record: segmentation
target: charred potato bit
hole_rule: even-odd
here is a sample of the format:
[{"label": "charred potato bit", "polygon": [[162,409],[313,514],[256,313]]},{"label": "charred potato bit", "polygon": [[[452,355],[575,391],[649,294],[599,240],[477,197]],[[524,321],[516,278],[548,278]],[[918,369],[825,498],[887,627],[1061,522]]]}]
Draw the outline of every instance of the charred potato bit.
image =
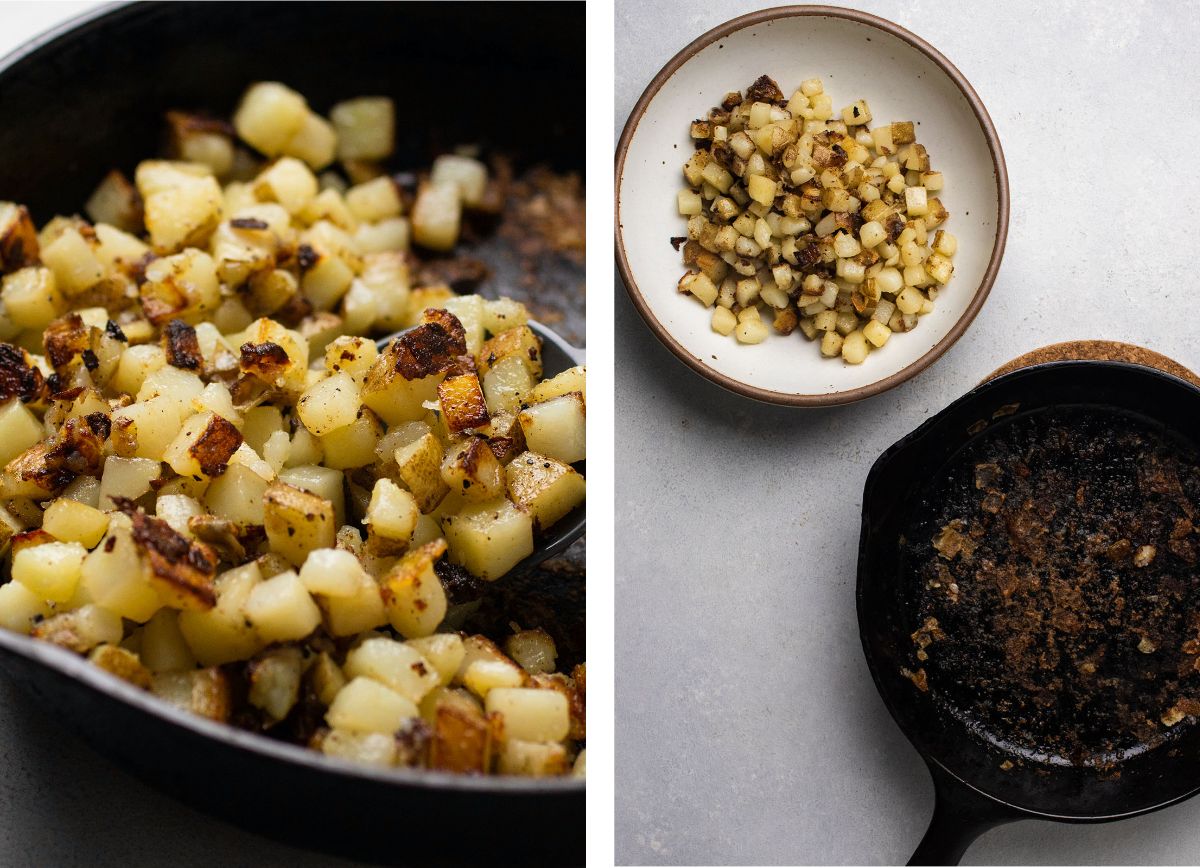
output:
[{"label": "charred potato bit", "polygon": [[[0,499],[0,553],[11,566],[0,582],[0,626],[64,648],[188,712],[298,742],[338,758],[388,767],[422,767],[479,774],[565,775],[582,766],[582,687],[556,667],[557,649],[546,631],[514,627],[507,654],[485,636],[454,632],[493,581],[532,551],[535,537],[583,502],[584,370],[578,367],[543,381],[540,340],[520,302],[463,294],[490,275],[488,264],[465,256],[422,262],[409,253],[409,241],[447,252],[457,245],[466,212],[500,213],[506,185],[472,156],[442,155],[426,174],[392,178],[383,164],[395,147],[395,108],[388,97],[364,97],[335,105],[328,121],[283,83],[261,82],[248,88],[231,122],[179,110],[166,114],[170,158],[143,160],[130,178],[115,169],[101,179],[79,217],[54,217],[39,232],[25,206],[0,202]],[[382,351],[375,338],[400,331]]]},{"label": "charred potato bit", "polygon": [[768,338],[767,316],[778,335],[800,332],[809,340],[820,340],[820,354],[860,365],[872,350],[884,347],[893,332],[913,330],[952,276],[957,240],[941,227],[950,215],[936,195],[945,186],[941,173],[932,170],[926,148],[917,142],[912,121],[872,127],[873,115],[865,100],[858,100],[837,114],[819,79],[806,80],[788,99],[773,80],[763,75],[742,95],[734,92],[704,120],[694,121],[690,133],[699,146],[682,169],[688,186],[678,193],[677,211],[688,220],[682,255],[688,269],[676,287],[713,310],[711,328],[744,344],[757,344]]}]

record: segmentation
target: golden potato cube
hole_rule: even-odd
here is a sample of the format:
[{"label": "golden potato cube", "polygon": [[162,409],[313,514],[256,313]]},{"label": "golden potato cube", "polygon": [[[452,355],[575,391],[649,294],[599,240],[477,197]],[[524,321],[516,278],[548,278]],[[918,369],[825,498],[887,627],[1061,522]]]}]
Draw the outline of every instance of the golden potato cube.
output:
[{"label": "golden potato cube", "polygon": [[536,453],[527,451],[509,463],[505,469],[508,493],[512,500],[531,514],[538,529],[544,531],[584,502],[587,488],[584,477],[567,464]]},{"label": "golden potato cube", "polygon": [[461,203],[457,184],[450,182],[429,182],[421,188],[412,209],[411,220],[413,241],[431,250],[444,252],[451,251],[457,243],[461,224]]},{"label": "golden potato cube", "polygon": [[103,537],[107,530],[110,518],[106,513],[80,502],[60,497],[48,507],[43,516],[43,529],[61,541],[78,543],[89,549],[95,547]]},{"label": "golden potato cube", "polygon": [[142,663],[137,654],[127,649],[111,644],[102,644],[94,649],[89,655],[89,662],[109,673],[148,691],[152,684],[152,674]]},{"label": "golden potato cube", "polygon": [[276,481],[268,486],[263,496],[264,508],[264,525],[271,550],[285,557],[295,566],[302,565],[309,552],[321,548],[334,548],[337,525],[333,504],[328,500],[281,481]]},{"label": "golden potato cube", "polygon": [[69,228],[41,251],[42,263],[53,271],[58,288],[68,296],[80,295],[101,280],[104,276],[104,269],[92,248],[76,228]]},{"label": "golden potato cube", "polygon": [[5,312],[16,326],[40,332],[66,308],[66,303],[59,290],[53,273],[49,268],[31,266],[13,272],[4,276],[0,289],[0,297],[3,301]]},{"label": "golden potato cube", "polygon": [[170,396],[161,395],[120,408],[113,412],[111,437],[116,455],[126,458],[160,459],[180,430],[187,412],[185,406]]},{"label": "golden potato cube", "polygon": [[525,684],[526,675],[511,661],[491,660],[478,660],[468,665],[462,679],[464,686],[481,699],[485,699],[492,690],[499,688],[517,688]]},{"label": "golden potato cube", "polygon": [[110,522],[109,532],[104,542],[89,553],[83,562],[81,572],[82,583],[91,597],[97,604],[122,617],[141,623],[147,621],[162,605],[161,598],[149,578],[149,572],[143,563],[139,551],[130,534],[128,519],[122,517],[120,522],[114,517]]},{"label": "golden potato cube", "polygon": [[394,181],[387,176],[380,177],[350,188],[346,193],[345,198],[347,206],[357,219],[371,224],[389,217],[399,216],[402,212],[402,201]]},{"label": "golden potato cube", "polygon": [[244,612],[247,619],[255,628],[259,636],[266,642],[279,642],[303,639],[321,623],[321,612],[295,571],[288,570],[254,585],[246,601]]},{"label": "golden potato cube", "polygon": [[253,192],[259,200],[265,202],[277,202],[285,208],[289,214],[297,215],[307,206],[318,193],[318,182],[311,170],[301,161],[291,157],[283,157],[273,163],[254,180]]},{"label": "golden potato cube", "polygon": [[371,576],[365,573],[360,577],[358,589],[353,596],[341,597],[320,597],[320,604],[325,614],[326,625],[331,635],[338,637],[356,635],[383,625],[388,619],[379,586]]},{"label": "golden potato cube", "polygon": [[407,640],[437,672],[440,686],[448,686],[452,681],[467,653],[461,636],[453,633],[440,633],[425,637],[417,637]]},{"label": "golden potato cube", "polygon": [[415,703],[381,683],[370,678],[360,676],[351,680],[337,695],[328,710],[325,717],[328,724],[335,729],[363,733],[373,732],[395,734],[407,720],[418,716],[419,712]]},{"label": "golden potato cube", "polygon": [[495,581],[533,552],[533,520],[530,514],[506,499],[466,505],[458,514],[442,518],[442,525],[449,548],[449,559],[485,581]]},{"label": "golden potato cube", "polygon": [[351,424],[336,429],[320,437],[321,448],[324,456],[323,461],[326,466],[335,469],[352,469],[366,466],[375,460],[375,451],[383,432],[383,427],[378,417],[369,409],[362,407]]},{"label": "golden potato cube", "polygon": [[543,381],[535,386],[529,396],[530,403],[540,403],[575,392],[579,393],[586,403],[586,367],[582,365],[570,368],[549,379]]},{"label": "golden potato cube", "polygon": [[489,412],[493,415],[519,412],[523,405],[529,398],[535,386],[535,381],[526,364],[522,359],[514,356],[500,360],[483,376],[482,381],[485,398]]},{"label": "golden potato cube", "polygon": [[0,465],[6,465],[12,460],[43,439],[47,433],[37,418],[19,398],[12,398],[0,408]]},{"label": "golden potato cube", "polygon": [[329,467],[310,464],[289,466],[279,474],[279,480],[332,503],[336,527],[341,528],[345,523],[344,475],[341,471]]},{"label": "golden potato cube", "polygon": [[527,407],[517,415],[529,450],[569,464],[586,459],[586,413],[582,397],[576,392]]},{"label": "golden potato cube", "polygon": [[347,654],[343,669],[348,678],[366,677],[383,684],[415,703],[420,703],[424,696],[440,684],[437,670],[412,646],[383,637],[373,637],[365,640]]},{"label": "golden potato cube", "polygon": [[253,85],[247,90],[233,116],[234,128],[241,139],[270,158],[280,154],[305,123],[309,113],[306,101],[299,93],[278,82],[261,82]]},{"label": "golden potato cube", "polygon": [[444,422],[450,432],[457,433],[486,425],[490,419],[482,387],[477,376],[473,372],[448,376],[437,387],[439,401]]},{"label": "golden potato cube", "polygon": [[358,593],[362,579],[365,573],[359,560],[350,552],[340,549],[318,549],[309,553],[299,573],[300,580],[311,594],[320,594],[331,597],[351,597]]},{"label": "golden potato cube", "polygon": [[569,706],[566,696],[556,691],[521,687],[498,687],[490,690],[485,697],[485,710],[489,713],[499,713],[502,717],[504,738],[538,742],[562,741],[567,737],[569,729]]},{"label": "golden potato cube", "polygon": [[439,698],[432,711],[434,735],[430,748],[430,768],[461,773],[480,773],[490,771],[495,727],[494,722],[486,718],[479,706],[470,696],[459,691],[445,691]]},{"label": "golden potato cube", "polygon": [[359,388],[352,376],[347,373],[336,373],[319,381],[304,392],[297,403],[297,410],[300,420],[311,433],[319,437],[354,423],[358,416],[361,403]]},{"label": "golden potato cube", "polygon": [[244,525],[264,525],[264,499],[269,482],[253,470],[244,465],[230,465],[224,473],[213,481],[204,494],[204,501],[209,511],[216,516]]},{"label": "golden potato cube", "polygon": [[14,554],[11,570],[13,580],[21,583],[32,592],[51,602],[62,603],[70,600],[81,577],[82,563],[88,553],[85,547],[75,542],[50,542],[21,549]]},{"label": "golden potato cube", "polygon": [[232,423],[215,413],[201,413],[188,419],[179,433],[164,452],[163,458],[179,475],[197,477],[218,477],[226,472],[230,460],[242,443],[242,435]]},{"label": "golden potato cube", "polygon": [[193,324],[217,308],[221,301],[220,287],[215,262],[209,254],[200,250],[190,248],[177,254],[154,260],[145,269],[146,280],[139,288],[143,309],[152,323],[160,325],[176,317]]},{"label": "golden potato cube", "polygon": [[381,160],[391,156],[394,149],[395,110],[392,100],[386,97],[360,97],[336,104],[330,112],[330,118],[337,134],[338,144],[337,152],[339,160]]},{"label": "golden potato cube", "polygon": [[541,628],[520,631],[507,638],[504,651],[529,674],[553,673],[556,667],[557,650],[553,638]]},{"label": "golden potato cube", "polygon": [[443,479],[452,492],[458,494],[471,501],[487,501],[503,495],[505,490],[505,475],[504,470],[487,440],[481,437],[472,437],[452,444],[447,450],[441,469]]},{"label": "golden potato cube", "polygon": [[380,354],[375,342],[367,338],[349,335],[336,338],[328,344],[325,350],[325,370],[331,374],[347,373],[361,386],[365,381],[368,373]]},{"label": "golden potato cube", "polygon": [[497,770],[500,774],[536,777],[557,776],[565,774],[569,768],[565,746],[558,743],[543,743],[509,739],[501,748],[497,762]]},{"label": "golden potato cube", "polygon": [[0,274],[12,272],[38,263],[39,246],[38,235],[29,211],[25,206],[9,202],[0,202]]},{"label": "golden potato cube", "polygon": [[202,665],[211,666],[246,659],[256,653],[265,643],[259,636],[253,625],[247,622],[245,608],[251,592],[264,578],[257,563],[251,562],[221,574],[215,581],[217,600],[215,607],[208,611],[185,610],[178,614],[178,626],[190,650]]},{"label": "golden potato cube", "polygon": [[381,583],[382,595],[391,625],[406,638],[426,636],[433,634],[444,618],[447,610],[447,599],[441,582],[434,570],[434,564],[446,551],[446,542],[440,539],[407,552],[386,575]]},{"label": "golden potato cube", "polygon": [[395,449],[394,457],[400,477],[412,493],[422,513],[428,513],[437,507],[449,490],[441,474],[441,465],[443,454],[441,442],[430,432],[413,442]]},{"label": "golden potato cube", "polygon": [[35,623],[51,615],[54,610],[48,602],[31,591],[19,582],[10,581],[0,587],[0,627],[19,633],[29,634]]},{"label": "golden potato cube", "polygon": [[[383,218],[377,223],[362,223],[354,233],[355,244],[364,256],[368,254],[392,252],[410,250],[410,224],[407,219],[400,217]],[[387,309],[392,310],[394,305],[389,304]]]},{"label": "golden potato cube", "polygon": [[311,112],[307,112],[303,122],[297,131],[282,149],[284,154],[301,159],[314,170],[320,170],[332,163],[336,153],[337,139],[334,129],[325,119]]},{"label": "golden potato cube", "polygon": [[410,492],[400,487],[387,478],[379,478],[373,488],[371,498],[366,511],[365,519],[371,535],[401,544],[401,548],[407,547],[411,540],[420,516],[420,511],[416,500]]},{"label": "golden potato cube", "polygon": [[223,202],[222,190],[214,177],[189,177],[176,185],[163,188],[147,196],[144,203],[145,222],[153,248],[160,253],[173,253],[185,247],[203,246],[220,222]]},{"label": "golden potato cube", "polygon": [[502,360],[514,357],[520,358],[534,379],[540,379],[543,373],[541,340],[533,330],[526,325],[520,325],[492,337],[483,344],[476,356],[477,366],[480,376],[484,375]]}]

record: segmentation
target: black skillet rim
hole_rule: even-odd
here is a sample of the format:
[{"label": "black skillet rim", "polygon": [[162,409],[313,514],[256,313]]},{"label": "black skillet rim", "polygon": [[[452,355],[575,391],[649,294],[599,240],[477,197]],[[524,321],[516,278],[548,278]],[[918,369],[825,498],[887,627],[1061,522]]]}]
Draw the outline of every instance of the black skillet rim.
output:
[{"label": "black skillet rim", "polygon": [[1129,811],[1109,814],[1085,815],[1045,812],[1019,805],[989,793],[958,774],[920,746],[901,719],[880,675],[880,663],[874,658],[867,638],[868,628],[864,611],[864,575],[867,561],[866,544],[871,497],[878,470],[916,439],[928,436],[947,415],[964,404],[980,401],[1001,384],[1042,375],[1048,371],[1104,367],[1162,379],[1183,386],[1200,397],[1200,387],[1174,375],[1146,365],[1109,360],[1058,360],[1027,366],[978,384],[885,449],[872,465],[864,485],[855,594],[856,616],[863,653],[876,690],[894,723],[926,764],[989,803],[1012,813],[1012,819],[1039,819],[1072,823],[1096,823],[1116,821],[1154,812],[1187,800],[1200,793],[1200,779],[1191,788],[1151,805]]}]

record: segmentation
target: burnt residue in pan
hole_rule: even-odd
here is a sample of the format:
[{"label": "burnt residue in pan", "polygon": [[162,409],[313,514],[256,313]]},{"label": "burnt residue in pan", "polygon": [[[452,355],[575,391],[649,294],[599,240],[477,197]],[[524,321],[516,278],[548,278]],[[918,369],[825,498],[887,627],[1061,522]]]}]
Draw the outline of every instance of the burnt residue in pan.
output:
[{"label": "burnt residue in pan", "polygon": [[906,676],[987,740],[1030,761],[1110,769],[1123,759],[1161,744],[1200,717],[1200,582],[1196,573],[1200,545],[1200,455],[1145,419],[1103,408],[1073,407],[1017,416],[997,423],[962,450],[923,496],[921,509],[906,533],[905,578],[914,585],[919,614]]}]

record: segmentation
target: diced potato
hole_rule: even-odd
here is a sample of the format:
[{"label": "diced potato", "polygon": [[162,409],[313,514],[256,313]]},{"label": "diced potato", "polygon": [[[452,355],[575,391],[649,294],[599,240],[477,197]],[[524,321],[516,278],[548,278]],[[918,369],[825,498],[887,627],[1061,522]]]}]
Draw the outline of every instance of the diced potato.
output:
[{"label": "diced potato", "polygon": [[442,477],[451,492],[458,494],[471,501],[481,501],[490,500],[503,495],[505,490],[505,477],[503,468],[486,440],[481,437],[472,437],[452,445],[447,451],[441,467]]},{"label": "diced potato", "polygon": [[225,473],[215,479],[205,492],[204,501],[209,511],[215,515],[242,525],[264,525],[264,501],[269,482],[246,465],[229,465]]},{"label": "diced potato", "polygon": [[296,566],[302,565],[309,552],[322,548],[334,548],[336,527],[333,505],[330,501],[281,481],[276,481],[267,487],[263,496],[264,508],[264,524],[269,544],[272,550],[282,555]]},{"label": "diced potato", "polygon": [[93,665],[143,689],[150,690],[152,683],[152,674],[141,662],[137,654],[124,648],[110,644],[102,644],[93,649],[88,658]]},{"label": "diced potato", "polygon": [[251,592],[263,579],[259,566],[254,561],[221,574],[216,580],[217,605],[209,611],[181,611],[178,616],[178,626],[189,648],[203,666],[218,665],[250,657],[265,644],[252,624],[247,622],[245,608]]},{"label": "diced potato", "polygon": [[477,354],[481,348],[484,339],[485,301],[480,295],[464,295],[447,299],[442,305],[443,309],[447,310],[455,316],[463,326],[467,352],[473,355]]},{"label": "diced potato", "polygon": [[353,423],[358,416],[361,403],[359,388],[354,379],[348,372],[333,374],[315,384],[305,391],[297,403],[298,414],[307,429],[318,437]]},{"label": "diced potato", "polygon": [[514,357],[519,358],[535,379],[540,379],[543,373],[541,354],[541,340],[533,330],[524,324],[495,335],[483,344],[476,356],[478,370],[481,375],[485,375],[503,360]]},{"label": "diced potato", "polygon": [[437,540],[407,552],[382,580],[382,594],[390,623],[405,639],[431,635],[441,623],[447,611],[447,600],[441,581],[434,571],[433,566],[446,550],[446,541]]},{"label": "diced potato", "polygon": [[19,582],[10,581],[0,587],[0,627],[16,632],[26,634],[30,633],[35,623],[48,616],[54,611],[50,604]]},{"label": "diced potato", "polygon": [[0,465],[6,465],[13,459],[43,439],[45,432],[37,418],[20,399],[11,399],[0,408]]},{"label": "diced potato", "polygon": [[586,456],[586,413],[581,395],[573,393],[539,403],[525,409],[517,416],[528,446],[531,451],[568,463],[584,460]]},{"label": "diced potato", "polygon": [[505,649],[509,656],[527,672],[531,674],[549,673],[554,671],[557,652],[555,644],[551,636],[543,630],[539,628],[520,631],[509,637],[506,642]]},{"label": "diced potato", "polygon": [[345,199],[347,206],[357,219],[370,223],[375,223],[386,218],[399,216],[402,212],[402,202],[396,185],[390,177],[383,176],[355,186],[346,191]]},{"label": "diced potato", "polygon": [[89,549],[95,547],[103,537],[109,524],[109,518],[107,514],[86,504],[66,498],[59,498],[49,505],[43,516],[43,529],[60,541],[78,543]]},{"label": "diced potato", "polygon": [[162,472],[161,464],[157,461],[140,458],[122,458],[114,456],[106,459],[100,484],[99,495],[101,508],[111,508],[113,497],[124,497],[135,500],[150,491],[153,480],[159,478]]},{"label": "diced potato", "polygon": [[539,403],[576,392],[583,396],[586,403],[586,366],[581,365],[567,369],[552,377],[537,384],[529,395],[529,403]]},{"label": "diced potato", "polygon": [[432,512],[446,495],[448,488],[441,474],[442,448],[440,441],[432,434],[426,434],[413,442],[395,449],[394,457],[400,477],[413,495],[422,513]]},{"label": "diced potato", "polygon": [[129,521],[122,516],[122,522],[112,520],[105,541],[87,555],[82,565],[81,576],[83,584],[94,601],[119,616],[141,623],[147,621],[162,605],[159,595],[149,580],[148,572],[142,562],[140,554],[129,532]]},{"label": "diced potato", "polygon": [[512,461],[506,468],[508,491],[513,501],[531,514],[537,527],[545,530],[585,501],[585,479],[568,465],[547,457],[531,452],[526,452]]},{"label": "diced potato", "polygon": [[450,633],[442,633],[424,637],[416,637],[408,640],[408,644],[415,648],[429,664],[433,666],[437,672],[440,685],[446,686],[450,684],[462,663],[466,653],[463,641],[459,635]]},{"label": "diced potato", "polygon": [[215,666],[207,669],[190,672],[157,673],[153,676],[149,689],[156,695],[175,706],[189,712],[221,722],[228,722],[232,708],[231,686],[229,677]]},{"label": "diced potato", "polygon": [[54,274],[57,287],[68,296],[78,295],[86,291],[103,278],[104,269],[92,248],[76,228],[69,228],[40,252],[42,261]]},{"label": "diced potato", "polygon": [[357,557],[349,552],[339,549],[318,549],[309,553],[299,572],[300,580],[311,594],[320,594],[331,597],[350,597],[357,594],[365,574]]},{"label": "diced potato", "polygon": [[165,672],[189,670],[195,668],[197,662],[179,627],[180,611],[168,608],[162,608],[144,625],[139,656],[143,664],[153,672]]},{"label": "diced potato", "polygon": [[263,640],[268,642],[298,640],[307,636],[321,623],[321,613],[295,571],[287,571],[260,582],[252,588],[245,604],[245,616]]},{"label": "diced potato", "polygon": [[360,97],[336,104],[330,112],[330,118],[337,132],[338,144],[338,158],[342,160],[381,160],[391,156],[394,149],[395,112],[392,100],[386,97]]},{"label": "diced potato", "polygon": [[150,321],[158,325],[176,317],[193,323],[217,308],[221,299],[215,262],[209,254],[191,247],[179,253],[154,260],[145,267],[146,280],[139,289],[143,309]]},{"label": "diced potato", "polygon": [[307,464],[288,467],[278,475],[280,480],[332,503],[336,528],[345,525],[344,476],[341,471],[325,466]]},{"label": "diced potato", "polygon": [[77,653],[85,653],[102,644],[116,644],[122,640],[123,626],[120,617],[102,607],[89,603],[72,610],[58,614],[35,625],[30,634],[35,638],[55,644]]},{"label": "diced potato", "polygon": [[382,637],[367,639],[346,655],[344,671],[348,678],[366,677],[381,683],[415,703],[420,703],[424,696],[440,684],[437,670],[413,646]]},{"label": "diced potato", "polygon": [[342,373],[350,375],[359,386],[363,384],[370,369],[379,355],[375,342],[363,337],[351,336],[344,336],[336,339],[327,346],[325,352],[325,368],[331,375]]},{"label": "diced potato", "polygon": [[300,94],[277,82],[263,82],[251,86],[244,95],[233,117],[233,123],[239,137],[267,156],[276,156],[280,154],[305,123],[308,113],[307,103]]},{"label": "diced potato", "polygon": [[322,651],[316,657],[309,670],[308,675],[313,691],[320,702],[326,706],[330,705],[338,692],[346,685],[347,679],[344,673],[328,652]]},{"label": "diced potato", "polygon": [[531,688],[510,688],[498,687],[490,690],[486,695],[485,708],[488,713],[499,713],[504,719],[504,738],[540,742],[561,741],[567,737],[569,726],[569,711],[566,697],[556,691]]},{"label": "diced potato", "polygon": [[375,457],[375,451],[383,432],[383,427],[378,417],[370,410],[364,407],[359,410],[354,422],[331,431],[320,438],[324,464],[328,467],[341,470],[363,467],[371,463]]},{"label": "diced potato", "polygon": [[470,207],[479,205],[483,198],[487,183],[487,167],[477,160],[467,157],[455,155],[443,155],[434,160],[431,172],[431,179],[434,184],[447,183],[454,184],[458,189],[461,202]]},{"label": "diced potato", "polygon": [[517,412],[527,400],[531,400],[531,395],[535,388],[535,380],[524,361],[516,356],[500,360],[482,377],[482,384],[489,413],[494,415],[506,412]]},{"label": "diced potato", "polygon": [[490,419],[482,387],[478,378],[473,372],[447,376],[438,386],[438,398],[444,422],[451,433],[458,433],[486,425]]},{"label": "diced potato", "polygon": [[166,357],[162,347],[155,345],[138,345],[130,347],[121,354],[117,370],[110,383],[111,387],[121,392],[137,395],[148,375],[166,366]]},{"label": "diced potato", "polygon": [[411,221],[413,240],[420,245],[436,251],[452,251],[457,242],[461,223],[461,206],[459,189],[456,183],[444,181],[440,183],[433,182],[426,184],[419,192],[413,207]]},{"label": "diced potato", "polygon": [[334,729],[328,732],[320,742],[320,749],[325,755],[368,766],[391,767],[397,764],[398,750],[398,742],[394,735],[374,732],[360,733]]},{"label": "diced potato", "polygon": [[400,487],[387,478],[380,478],[375,483],[365,517],[370,534],[399,544],[400,549],[407,548],[413,536],[420,514],[418,503],[410,492]]},{"label": "diced potato", "polygon": [[12,563],[12,578],[43,599],[59,603],[67,602],[74,595],[76,586],[80,579],[83,560],[87,555],[87,549],[77,542],[50,542],[45,544],[23,548],[14,555]]},{"label": "diced potato", "polygon": [[384,685],[370,678],[360,676],[352,680],[338,693],[326,714],[326,721],[335,729],[363,733],[367,732],[394,733],[408,720],[418,716],[419,712],[415,703]]},{"label": "diced potato", "polygon": [[430,766],[435,769],[466,773],[477,773],[489,770],[491,766],[495,725],[484,716],[482,710],[470,695],[457,691],[446,691],[439,698],[432,711],[434,735],[430,748]]},{"label": "diced potato", "polygon": [[379,587],[375,580],[365,573],[360,578],[358,589],[353,596],[341,597],[321,597],[320,604],[325,613],[327,627],[332,636],[353,636],[383,625],[388,619]]},{"label": "diced potato", "polygon": [[538,743],[513,739],[505,742],[500,752],[497,764],[497,771],[502,774],[537,777],[564,775],[569,767],[565,746],[557,743]]},{"label": "diced potato", "polygon": [[463,684],[473,693],[484,700],[492,690],[499,688],[517,688],[524,684],[525,677],[520,668],[508,661],[492,660],[478,660],[469,664],[462,678]]},{"label": "diced potato", "polygon": [[204,244],[220,222],[223,202],[222,191],[215,178],[209,177],[180,177],[174,185],[165,187],[148,194],[144,193],[144,219],[153,248],[159,253],[173,253],[185,247],[192,247]]},{"label": "diced potato", "polygon": [[284,154],[301,159],[314,170],[321,170],[333,162],[337,145],[336,134],[332,126],[323,118],[311,112],[307,112],[301,126],[282,149]]},{"label": "diced potato", "polygon": [[5,312],[17,327],[41,331],[65,309],[65,302],[58,288],[54,274],[49,268],[30,266],[5,275],[0,286],[0,297],[3,301]]},{"label": "diced potato", "polygon": [[257,177],[254,183],[254,193],[263,202],[277,202],[293,215],[299,214],[318,193],[317,179],[310,169],[301,161],[290,157],[283,157],[275,162]]},{"label": "diced potato", "polygon": [[497,580],[533,551],[533,519],[530,514],[506,499],[468,505],[456,515],[443,517],[442,524],[449,550],[449,559],[485,581]]},{"label": "diced potato", "polygon": [[175,472],[183,476],[219,477],[226,472],[228,464],[234,453],[242,444],[242,435],[231,422],[213,413],[201,413],[188,419],[177,436],[166,448],[162,456]]},{"label": "diced potato", "polygon": [[284,647],[270,650],[252,661],[247,667],[249,686],[247,698],[251,705],[263,711],[269,722],[278,722],[286,718],[298,701],[303,670],[303,661],[300,649],[295,647]]},{"label": "diced potato", "polygon": [[39,249],[38,235],[28,208],[9,202],[0,202],[0,275],[37,264]]}]

